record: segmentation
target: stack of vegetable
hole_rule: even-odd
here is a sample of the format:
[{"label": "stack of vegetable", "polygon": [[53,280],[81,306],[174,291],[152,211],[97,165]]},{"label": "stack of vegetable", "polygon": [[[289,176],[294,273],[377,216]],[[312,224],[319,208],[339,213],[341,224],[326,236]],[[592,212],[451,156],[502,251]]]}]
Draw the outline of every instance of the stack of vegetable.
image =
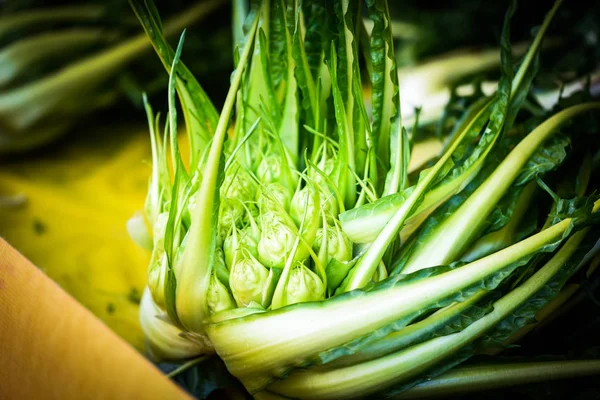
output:
[{"label": "stack of vegetable", "polygon": [[[256,398],[347,398],[375,394],[391,396],[439,374],[477,354],[506,345],[554,297],[569,278],[588,263],[596,250],[599,198],[594,191],[599,103],[591,101],[585,91],[560,101],[553,110],[526,104],[537,70],[542,39],[560,4],[559,0],[548,13],[520,63],[512,66],[509,25],[516,6],[511,3],[504,21],[501,45],[501,77],[491,97],[479,92],[449,134],[441,154],[414,174],[408,174],[411,144],[401,119],[399,90],[388,6],[384,0],[295,2],[280,0],[252,2],[249,10],[235,9],[245,15],[244,36],[235,52],[236,68],[220,115],[181,60],[183,36],[175,52],[162,37],[160,19],[151,1],[130,1],[169,74],[169,111],[163,122],[146,103],[152,147],[152,171],[144,216],[132,219],[128,228],[136,241],[152,251],[147,290],[142,301],[141,320],[151,353],[157,358],[182,359],[215,352]],[[178,143],[176,93],[186,124],[190,153],[182,157]],[[371,113],[363,100],[362,86],[372,85]],[[374,26],[367,38],[360,13],[367,12]]]},{"label": "stack of vegetable", "polygon": [[[151,49],[150,43],[131,18],[122,18],[129,11],[122,2],[108,2],[89,1],[85,4],[71,5],[62,4],[50,6],[47,1],[39,2],[4,4],[0,18],[0,153],[20,152],[44,145],[67,132],[77,121],[95,111],[111,105],[126,94],[138,104],[142,87],[146,91],[162,89],[164,81],[157,72],[154,64],[142,59]],[[206,16],[224,1],[214,0],[193,5],[184,10],[174,5],[169,6],[170,17],[165,25],[164,35],[171,36]],[[202,46],[195,45],[195,50],[208,52],[210,40]],[[212,59],[213,65],[219,66],[218,59]]]}]

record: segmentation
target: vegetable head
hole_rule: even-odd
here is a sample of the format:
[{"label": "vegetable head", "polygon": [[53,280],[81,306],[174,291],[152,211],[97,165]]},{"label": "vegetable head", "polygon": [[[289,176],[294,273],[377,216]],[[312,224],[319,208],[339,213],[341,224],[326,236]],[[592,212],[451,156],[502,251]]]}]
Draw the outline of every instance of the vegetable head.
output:
[{"label": "vegetable head", "polygon": [[262,303],[263,292],[266,288],[269,270],[255,258],[247,252],[234,263],[231,269],[229,281],[233,296],[238,306],[241,307],[247,306],[254,302],[260,304]]},{"label": "vegetable head", "polygon": [[318,229],[315,240],[313,243],[313,249],[315,253],[320,254],[322,247],[325,246],[327,253],[327,264],[332,259],[342,262],[349,261],[352,259],[352,243],[336,223],[336,225]]},{"label": "vegetable head", "polygon": [[212,274],[211,280],[207,296],[208,308],[211,315],[219,312],[235,308],[236,304],[231,296],[230,292],[227,288],[219,279],[216,274]]},{"label": "vegetable head", "polygon": [[292,269],[290,274],[286,292],[287,296],[287,304],[290,305],[296,303],[325,300],[325,286],[320,278],[312,271],[301,262],[297,262],[296,264]]},{"label": "vegetable head", "polygon": [[261,215],[260,221],[261,225],[261,235],[257,246],[258,252],[258,259],[266,266],[270,268],[274,267],[283,268],[287,258],[291,251],[296,237],[292,230],[292,227],[288,225],[281,215],[275,212],[268,212]]},{"label": "vegetable head", "polygon": [[[600,104],[591,102],[563,108],[552,117],[541,111],[530,123],[522,123],[533,107],[524,105],[535,76],[541,39],[559,3],[550,11],[515,75],[509,40],[513,3],[506,14],[501,43],[500,79],[493,95],[477,94],[450,128],[441,152],[416,176],[408,175],[411,138],[402,123],[389,10],[384,0],[366,0],[366,10],[374,25],[368,36],[363,30],[359,1],[284,2],[252,2],[231,88],[214,132],[196,126],[190,168],[181,161],[175,134],[174,89],[178,92],[188,116],[200,115],[205,98],[185,84],[187,77],[176,67],[181,46],[172,58],[168,140],[154,140],[153,152],[160,168],[152,172],[149,213],[169,212],[165,237],[164,311],[186,335],[207,335],[229,370],[257,397],[340,398],[371,395],[381,391],[390,396],[473,355],[476,349],[485,348],[487,334],[501,341],[520,328],[551,295],[545,292],[562,286],[594,244],[584,239],[587,232],[597,232],[598,195],[585,196],[590,169],[578,174],[577,197],[565,201],[551,191],[553,201],[545,223],[533,218],[527,229],[514,228],[527,208],[527,183],[554,177],[545,173],[560,166],[568,150],[579,156],[579,145],[567,150],[569,141],[552,134],[574,117],[600,109]],[[366,60],[372,88],[371,117],[363,96],[362,60]],[[473,244],[494,240],[467,263],[460,259]],[[169,58],[169,46],[160,42],[161,56]],[[146,10],[141,19],[147,25],[154,14]],[[181,209],[194,202],[188,219]],[[172,154],[169,163],[162,147],[164,142]],[[525,196],[523,209],[519,206],[522,192]],[[155,35],[156,25],[146,30]]]},{"label": "vegetable head", "polygon": [[265,185],[259,190],[258,203],[260,210],[264,213],[281,209],[288,211],[294,191],[293,188],[286,187],[278,183],[270,183]]},{"label": "vegetable head", "polygon": [[316,213],[320,213],[320,204],[315,204],[315,189],[308,186],[306,186],[301,189],[296,191],[293,196],[290,207],[290,215],[298,227],[300,225],[306,211],[310,215]]},{"label": "vegetable head", "polygon": [[235,230],[223,241],[223,250],[225,257],[226,265],[231,268],[235,260],[241,258],[247,252],[256,258],[258,255],[258,242],[251,229],[248,227],[241,230]]},{"label": "vegetable head", "polygon": [[294,184],[297,180],[293,174],[292,169],[291,169],[285,156],[275,153],[264,157],[259,163],[256,174],[262,184],[279,183],[285,187],[289,187]]},{"label": "vegetable head", "polygon": [[245,168],[239,167],[233,171],[227,173],[221,187],[221,195],[226,198],[230,199],[234,202],[238,202],[253,201],[256,194],[258,185]]}]

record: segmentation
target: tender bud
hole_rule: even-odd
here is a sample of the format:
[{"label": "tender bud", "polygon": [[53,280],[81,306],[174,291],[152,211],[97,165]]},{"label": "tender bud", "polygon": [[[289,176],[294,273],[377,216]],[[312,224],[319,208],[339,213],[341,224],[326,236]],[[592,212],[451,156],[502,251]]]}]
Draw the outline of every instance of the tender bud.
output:
[{"label": "tender bud", "polygon": [[262,230],[260,239],[258,243],[258,257],[261,263],[271,268],[273,267],[282,268],[285,264],[287,256],[293,248],[296,237],[290,228],[283,223],[276,213],[272,212],[261,215],[261,228]]},{"label": "tender bud", "polygon": [[269,155],[263,158],[258,166],[257,171],[257,176],[260,181],[264,184],[275,183],[284,183],[285,179],[282,178],[284,173],[282,170],[284,166],[282,163],[282,159],[280,156],[273,154],[274,155]]},{"label": "tender bud", "polygon": [[315,184],[323,188],[328,188],[329,184],[323,175],[323,172],[327,177],[333,172],[335,165],[335,159],[331,157],[324,160],[319,160],[317,166],[322,173],[319,172],[318,172],[311,168],[308,171],[309,176]]},{"label": "tender bud", "polygon": [[249,226],[233,233],[226,238],[223,243],[223,253],[224,251],[226,265],[231,269],[235,258],[240,259],[242,256],[242,250],[246,250],[256,258],[258,255],[258,241],[260,238],[260,233],[257,239],[255,239],[255,234]]},{"label": "tender bud", "polygon": [[302,263],[298,262],[296,266],[291,270],[286,292],[287,305],[304,302],[325,300],[325,286],[320,278],[312,271]]},{"label": "tender bud", "polygon": [[263,212],[267,212],[270,210],[277,210],[281,208],[287,211],[289,208],[292,197],[292,190],[283,186],[278,183],[270,183],[260,190],[258,198],[258,203],[260,208]]},{"label": "tender bud", "polygon": [[219,207],[218,228],[218,233],[221,238],[226,238],[235,227],[240,227],[245,217],[245,210],[242,204],[235,200],[221,199]]},{"label": "tender bud", "polygon": [[[335,197],[329,190],[325,190],[321,187],[315,186],[319,192],[319,209],[315,211],[315,196],[312,188],[305,186],[305,187],[294,193],[290,207],[290,214],[295,223],[299,226],[302,220],[306,203],[308,202],[307,213],[307,220],[310,220],[312,213],[316,211],[320,212],[324,212],[328,221],[333,221],[338,214],[338,205]],[[319,226],[322,226],[322,219],[319,217]]]},{"label": "tender bud", "polygon": [[242,258],[236,261],[231,270],[230,277],[230,285],[235,301],[239,307],[244,307],[254,302],[262,305],[263,292],[269,276],[269,270],[250,254],[245,254]]},{"label": "tender bud", "polygon": [[290,215],[298,227],[301,223],[305,214],[305,207],[306,209],[307,220],[311,216],[314,211],[315,207],[314,195],[312,190],[307,186],[295,192],[292,199],[290,207]]},{"label": "tender bud", "polygon": [[236,304],[227,288],[219,279],[215,273],[211,278],[211,282],[209,286],[207,297],[208,308],[211,315],[222,311],[231,309],[236,308]]},{"label": "tender bud", "polygon": [[149,233],[147,225],[143,215],[139,212],[137,212],[127,221],[126,225],[128,233],[130,237],[137,245],[146,250],[152,251],[153,247],[153,241]]},{"label": "tender bud", "polygon": [[148,286],[154,301],[157,305],[164,308],[165,306],[165,298],[164,291],[166,274],[168,266],[167,261],[167,255],[163,252],[160,258],[156,261],[152,257],[152,262],[149,264],[147,276]]},{"label": "tender bud", "polygon": [[[327,264],[332,259],[342,262],[348,261],[352,259],[352,243],[345,233],[337,226],[327,226],[326,231],[323,227],[317,230],[315,241],[313,243],[313,249],[317,255],[320,253],[321,247],[325,241],[327,248]],[[325,235],[325,230],[326,232],[326,238],[322,237]]]},{"label": "tender bud", "polygon": [[257,182],[252,177],[248,171],[244,168],[240,167],[236,168],[234,166],[232,172],[227,174],[221,187],[221,196],[231,199],[235,199],[246,202],[247,201],[252,201],[255,199],[258,186]]}]

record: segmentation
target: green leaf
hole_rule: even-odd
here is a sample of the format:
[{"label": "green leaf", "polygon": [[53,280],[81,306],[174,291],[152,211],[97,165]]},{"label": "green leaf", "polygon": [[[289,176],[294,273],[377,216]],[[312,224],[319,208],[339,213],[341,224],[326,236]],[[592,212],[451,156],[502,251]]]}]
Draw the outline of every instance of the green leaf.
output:
[{"label": "green leaf", "polygon": [[234,104],[244,71],[248,63],[256,34],[258,23],[257,17],[252,26],[231,83],[208,154],[203,164],[202,180],[199,189],[195,195],[196,199],[196,205],[192,215],[191,224],[187,236],[187,242],[181,258],[181,263],[177,267],[178,274],[177,299],[177,314],[183,326],[188,330],[199,333],[204,333],[205,319],[208,313],[206,301],[206,294],[214,266],[216,254],[219,201],[219,188],[223,178],[224,159],[223,146],[233,110]]},{"label": "green leaf", "polygon": [[517,187],[515,191],[511,191],[500,201],[499,205],[504,202],[509,203],[495,209],[490,216],[491,223],[487,230],[489,232],[481,237],[461,256],[461,260],[466,261],[472,261],[499,250],[508,246],[534,232],[537,227],[536,213],[531,210],[531,204],[535,197],[536,184],[533,182],[523,187]]},{"label": "green leaf", "polygon": [[288,79],[290,66],[288,54],[289,50],[288,36],[289,36],[288,26],[289,22],[286,17],[287,7],[285,0],[270,0],[266,2],[264,7],[268,7],[270,2],[269,18],[268,39],[268,46],[259,46],[259,48],[268,49],[268,52],[264,52],[265,56],[269,61],[269,74],[265,75],[267,82],[268,80],[274,89],[278,89],[281,85],[285,85]]},{"label": "green leaf", "polygon": [[[471,130],[465,129],[452,144],[432,168],[423,172],[415,188],[407,197],[406,201],[394,212],[392,217],[382,229],[371,245],[358,261],[339,291],[346,291],[362,287],[368,283],[382,258],[390,245],[395,239],[417,206],[423,204],[423,198],[433,185],[444,177],[455,162],[452,158],[466,151],[464,149],[468,139],[471,134]],[[467,157],[463,164],[459,165],[457,174],[462,175],[462,171],[474,165],[483,165],[483,159],[489,152],[500,134],[510,93],[510,82],[504,76],[499,86],[494,109],[490,115],[488,125],[477,146]],[[510,7],[504,22],[503,36],[509,37],[509,23],[514,9]],[[421,268],[452,262],[446,258],[444,262],[422,265],[418,259],[416,263]],[[485,107],[478,115],[484,114]],[[343,222],[340,218],[345,233]],[[434,255],[438,251],[433,250]],[[350,233],[348,236],[353,239]]]},{"label": "green leaf", "polygon": [[[466,186],[476,175],[483,164],[484,158],[476,159],[476,157],[468,158],[464,164],[455,164],[455,158],[458,163],[467,151],[467,144],[471,143],[480,133],[482,129],[487,123],[493,103],[490,98],[483,104],[475,104],[462,122],[457,128],[458,132],[455,139],[445,153],[446,157],[445,161],[437,167],[435,176],[427,179],[433,179],[432,187],[425,192],[423,200],[409,217],[404,228],[403,240],[407,239],[426,217],[451,196]],[[399,209],[409,194],[404,192],[390,194],[373,203],[346,211],[339,216],[344,231],[354,242],[361,243],[373,242],[385,224]],[[490,150],[496,139],[491,135],[487,135],[479,148],[478,154]],[[420,181],[424,181],[424,177],[432,171],[426,170],[421,173]]]},{"label": "green leaf", "polygon": [[[197,166],[201,155],[210,141],[216,129],[219,116],[214,106],[194,76],[183,63],[178,63],[175,71],[177,92],[182,106],[191,148],[191,166]],[[164,37],[162,24],[154,3],[150,0],[130,0],[130,4],[151,41],[154,48],[166,69],[170,74],[175,53]]]},{"label": "green leaf", "polygon": [[[226,362],[230,371],[241,379],[251,393],[261,389],[276,376],[285,376],[291,367],[304,367],[322,353],[330,361],[343,355],[351,354],[357,348],[348,346],[350,342],[362,345],[406,326],[410,321],[430,308],[439,308],[468,297],[482,289],[492,290],[496,287],[517,268],[523,265],[536,254],[553,250],[572,232],[574,225],[589,222],[591,207],[585,206],[574,219],[568,218],[545,230],[501,251],[472,263],[455,267],[440,267],[423,270],[408,276],[396,276],[362,290],[355,290],[323,302],[306,303],[277,310],[209,325],[207,332],[217,352]],[[304,324],[305,320],[311,320],[312,324]]]},{"label": "green leaf", "polygon": [[356,260],[346,261],[339,261],[332,258],[327,265],[326,270],[328,289],[328,293],[333,294],[340,285],[356,262]]},{"label": "green leaf", "polygon": [[[301,21],[303,4],[300,5],[294,9],[294,19],[292,45],[292,54],[295,64],[295,75],[298,86],[302,93],[302,107],[306,114],[309,125],[315,129],[319,127],[318,115],[320,106],[317,101],[316,87],[314,79],[317,74],[312,72],[305,46],[309,44],[308,40],[302,37]],[[321,51],[318,51],[319,56],[318,61],[321,62]],[[316,9],[317,5],[313,4],[310,9]],[[307,31],[306,36],[310,35]]]},{"label": "green leaf", "polygon": [[[401,123],[399,99],[398,76],[394,52],[394,41],[391,29],[391,19],[387,2],[382,0],[368,0],[367,5],[370,19],[374,22],[370,42],[370,54],[373,71],[371,78],[372,88],[373,138],[377,153],[381,161],[383,171],[388,171],[391,165],[396,164],[395,160],[401,160],[405,157],[402,153],[404,146],[397,146],[395,142],[390,143],[390,132],[392,132],[392,119],[396,116],[394,123],[396,127],[395,132],[398,136],[402,125]],[[383,195],[393,193],[398,190],[393,187],[387,187]],[[406,169],[402,170],[400,175],[406,174]],[[399,161],[396,165],[403,165]],[[394,158],[390,161],[390,155]]]},{"label": "green leaf", "polygon": [[285,82],[285,95],[283,101],[282,113],[283,117],[279,126],[278,134],[282,142],[288,150],[295,164],[299,156],[299,116],[300,110],[297,92],[297,82],[295,72],[297,70],[295,64],[293,57],[293,40],[287,27],[293,23],[287,20],[285,5],[283,0],[280,0],[282,4],[282,21],[285,25],[285,50],[286,48],[285,56],[287,59],[287,74]]},{"label": "green leaf", "polygon": [[324,56],[329,53],[329,45],[333,39],[333,32],[328,29],[323,29],[324,27],[333,26],[332,17],[334,13],[332,9],[332,3],[325,0],[315,0],[302,3],[302,10],[306,22],[305,35],[303,43],[310,72],[312,77],[318,77]]},{"label": "green leaf", "polygon": [[556,297],[568,279],[574,275],[582,266],[582,261],[594,247],[598,240],[599,234],[598,229],[594,227],[590,230],[586,229],[576,233],[563,245],[563,252],[572,252],[572,255],[565,260],[564,264],[560,270],[550,281],[525,303],[515,310],[492,330],[479,340],[476,344],[479,351],[489,346],[493,346],[502,345],[503,342],[524,326],[535,321],[535,314],[549,302]]},{"label": "green leaf", "polygon": [[[428,340],[383,357],[362,363],[340,368],[316,367],[295,371],[286,376],[284,380],[275,382],[268,386],[268,390],[284,395],[307,396],[309,390],[311,396],[330,397],[360,396],[380,392],[383,388],[390,387],[385,393],[387,397],[415,384],[414,379],[428,378],[427,372],[437,374],[466,359],[472,352],[471,344],[492,329],[526,302],[559,273],[565,261],[569,259],[577,246],[572,243],[579,237],[576,233],[567,243],[566,250],[559,251],[548,263],[525,282],[493,303],[494,310],[482,316],[460,331]],[[504,273],[510,274],[514,267],[525,264],[539,251],[554,251],[562,239],[549,246],[543,246],[505,269]],[[506,276],[502,278],[493,277],[481,286],[490,289],[496,287]],[[419,282],[430,281],[433,279],[424,279]],[[563,232],[568,235],[570,228]],[[467,267],[461,266],[454,271]],[[493,256],[500,255],[501,251]]]},{"label": "green leaf", "polygon": [[351,125],[347,118],[346,107],[348,104],[343,101],[341,88],[338,78],[338,70],[337,55],[334,47],[332,45],[329,70],[332,80],[332,90],[334,105],[334,113],[337,126],[339,148],[338,150],[332,179],[336,184],[342,195],[346,207],[352,208],[356,197],[356,192],[354,176],[351,172],[353,169],[353,156],[354,152],[353,139]]},{"label": "green leaf", "polygon": [[177,258],[176,251],[182,244],[181,240],[182,222],[181,218],[183,209],[187,203],[187,197],[184,193],[185,187],[188,182],[188,177],[183,165],[178,146],[177,137],[177,112],[174,99],[175,93],[175,72],[180,58],[185,36],[185,31],[181,37],[175,54],[173,58],[168,89],[169,121],[168,125],[170,136],[170,142],[172,153],[172,164],[175,169],[175,173],[174,182],[172,187],[171,204],[165,232],[164,243],[165,250],[167,257],[167,271],[164,283],[165,284],[164,293],[165,307],[170,320],[179,327],[181,324],[177,312],[176,300],[177,284],[177,278],[175,270],[175,266]]},{"label": "green leaf", "polygon": [[[251,4],[251,11],[247,18],[246,24],[246,29],[251,29],[255,21],[259,20],[259,30],[263,31],[264,35],[267,39],[267,43],[263,43],[258,40],[254,44],[253,52],[250,62],[249,72],[244,80],[244,90],[242,93],[246,108],[244,112],[244,131],[247,131],[250,127],[260,116],[262,107],[272,112],[277,109],[275,105],[270,104],[271,98],[269,95],[269,78],[267,72],[269,69],[263,65],[263,60],[269,59],[261,53],[269,54],[268,40],[270,35],[270,1],[253,1]],[[245,45],[249,42],[246,40]]]},{"label": "green leaf", "polygon": [[551,138],[538,149],[524,166],[520,174],[515,181],[515,185],[522,185],[533,180],[547,172],[553,170],[564,161],[567,155],[566,149],[571,143],[570,137],[559,134]]},{"label": "green leaf", "polygon": [[[264,79],[264,87],[266,98],[261,98],[262,102],[259,106],[264,109],[270,117],[273,125],[276,126],[281,122],[281,113],[280,106],[275,89],[275,79]],[[264,77],[268,77],[275,73],[273,71],[275,61],[268,52],[264,51],[259,51],[260,65],[263,69],[262,73]],[[264,49],[268,48],[269,41],[263,29],[261,28],[258,33],[257,47],[260,49]],[[285,57],[285,53],[284,55],[278,57]]]},{"label": "green leaf", "polygon": [[[345,143],[348,149],[347,156],[348,167],[350,171],[350,181],[354,181],[353,172],[362,167],[358,160],[366,155],[361,146],[365,139],[364,122],[360,116],[355,113],[355,109],[362,100],[362,94],[357,98],[356,93],[356,86],[360,87],[361,78],[358,62],[358,54],[356,37],[357,33],[356,29],[360,6],[360,2],[353,0],[335,0],[333,5],[337,19],[337,28],[338,32],[336,56],[337,60],[336,77],[340,98],[344,103],[344,110],[346,122],[345,127]],[[356,197],[356,189],[349,186],[346,200],[350,202],[345,205],[350,208]],[[336,104],[334,96],[334,103],[336,119],[340,101]],[[330,74],[334,81],[333,74],[330,69]]]},{"label": "green leaf", "polygon": [[356,364],[375,359],[434,338],[459,332],[493,310],[492,303],[499,296],[494,292],[490,293],[484,290],[479,292],[463,301],[452,304],[440,310],[425,318],[412,323],[401,329],[391,333],[358,349],[354,354],[340,357],[327,364],[327,368],[336,368]]},{"label": "green leaf", "polygon": [[419,246],[418,250],[414,251],[404,267],[404,272],[411,272],[417,269],[453,261],[482,233],[487,217],[519,176],[521,170],[544,142],[554,134],[561,126],[579,114],[588,112],[600,106],[594,103],[588,103],[568,108],[548,119],[523,139],[510,153],[486,180],[475,191],[465,202],[431,232],[425,242]]}]

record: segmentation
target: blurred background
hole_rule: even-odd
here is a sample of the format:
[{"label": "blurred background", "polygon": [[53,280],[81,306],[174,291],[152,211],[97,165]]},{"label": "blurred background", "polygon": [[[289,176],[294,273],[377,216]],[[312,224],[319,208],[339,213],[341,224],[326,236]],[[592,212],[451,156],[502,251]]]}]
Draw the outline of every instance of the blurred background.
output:
[{"label": "blurred background", "polygon": [[[24,0],[0,3],[0,234],[48,275],[138,350],[145,350],[137,315],[149,254],[134,245],[127,235],[126,221],[143,206],[150,169],[150,147],[141,93],[146,93],[155,111],[166,110],[166,85],[169,78],[126,1],[60,1]],[[461,105],[454,100],[476,90],[492,90],[499,71],[499,41],[507,1],[461,0],[441,2],[425,0],[390,1],[405,125],[412,126],[420,107],[419,132],[412,140],[429,140],[432,147],[441,146],[435,135],[451,122],[449,104]],[[219,109],[224,99],[233,67],[233,51],[240,26],[232,21],[231,4],[224,0],[191,1],[157,1],[165,32],[174,47],[183,29],[187,29],[182,58]],[[534,92],[539,102],[555,102],[560,90],[588,86],[598,94],[600,57],[600,6],[591,2],[573,1],[563,4],[548,33]],[[600,331],[598,279],[583,278],[586,288],[556,319],[527,337],[522,348],[509,350],[506,354],[520,357],[541,354],[558,357],[598,356]],[[520,1],[510,28],[515,59],[521,55],[552,1]],[[178,381],[202,398],[217,388],[237,387],[216,360],[205,368],[219,372],[202,384],[196,368],[177,377]],[[507,390],[485,395],[492,398],[518,393],[529,398],[563,398],[570,394],[567,386],[554,383]],[[580,384],[581,399],[600,397],[600,386],[588,379]]]}]

